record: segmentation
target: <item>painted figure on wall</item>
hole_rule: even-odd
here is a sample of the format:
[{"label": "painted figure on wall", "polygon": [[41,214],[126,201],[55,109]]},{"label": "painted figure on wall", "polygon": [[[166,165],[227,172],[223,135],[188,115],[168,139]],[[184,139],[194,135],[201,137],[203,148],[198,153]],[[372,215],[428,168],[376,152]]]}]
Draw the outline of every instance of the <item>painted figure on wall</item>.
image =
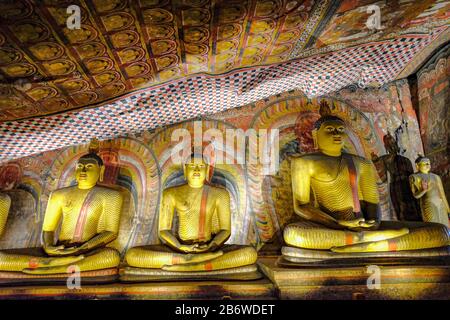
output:
[{"label": "painted figure on wall", "polygon": [[394,137],[388,133],[383,139],[387,154],[379,157],[374,154],[372,156],[372,160],[374,163],[379,175],[383,182],[387,182],[387,174],[389,174],[389,181],[390,197],[398,220],[407,221],[420,221],[420,218],[418,206],[416,199],[412,195],[409,185],[409,177],[414,171],[410,160],[400,154],[400,149]]},{"label": "painted figure on wall", "polygon": [[[194,154],[183,165],[186,184],[164,189],[159,214],[159,237],[165,245],[153,245],[131,248],[126,255],[126,261],[129,266],[140,268],[154,268],[169,271],[179,271],[183,272],[196,271],[211,271],[242,267],[255,264],[257,257],[256,250],[251,246],[224,245],[231,233],[231,222],[230,195],[226,189],[210,185],[208,181],[213,167],[205,162],[202,155]],[[178,228],[172,232],[175,215],[178,219]]]},{"label": "painted figure on wall", "polygon": [[441,224],[417,222],[380,221],[380,210],[376,171],[371,161],[342,151],[346,134],[346,125],[343,120],[330,114],[329,108],[321,106],[321,117],[315,124],[313,134],[315,144],[320,151],[301,156],[293,160],[291,168],[294,210],[303,220],[287,226],[284,231],[284,239],[288,246],[282,249],[283,256],[288,260],[293,261],[334,257],[341,255],[359,256],[356,253],[405,251],[403,255],[427,254],[425,249],[443,247],[450,244],[450,234],[448,229]]},{"label": "painted figure on wall", "polygon": [[[102,180],[104,169],[103,160],[95,153],[91,152],[78,159],[75,173],[78,184],[74,186],[55,190],[50,196],[45,214],[43,226],[43,249],[45,253],[39,256],[23,254],[1,253],[0,258],[0,271],[19,271],[30,274],[50,274],[67,273],[67,267],[75,264],[82,271],[96,270],[117,267],[120,261],[119,253],[115,249],[105,247],[116,238],[118,233],[123,200],[121,193],[106,187],[97,185],[97,182]],[[60,227],[59,235],[55,234]]]},{"label": "painted figure on wall", "polygon": [[449,225],[449,219],[450,209],[447,201],[442,182],[439,176],[430,172],[431,167],[430,160],[420,155],[416,160],[416,167],[418,172],[410,176],[410,183],[412,192],[415,198],[419,199],[422,217],[423,221],[440,223],[448,227]]}]

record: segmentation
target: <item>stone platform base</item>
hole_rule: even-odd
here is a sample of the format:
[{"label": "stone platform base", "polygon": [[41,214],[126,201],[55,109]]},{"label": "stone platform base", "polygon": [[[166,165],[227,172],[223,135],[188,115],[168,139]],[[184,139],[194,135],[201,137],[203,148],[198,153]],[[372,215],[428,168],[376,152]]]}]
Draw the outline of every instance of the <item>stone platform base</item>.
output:
[{"label": "stone platform base", "polygon": [[327,265],[332,266],[351,266],[372,264],[381,265],[430,265],[450,265],[450,246],[430,249],[389,252],[346,253],[339,253],[323,250],[313,250],[284,246],[281,251],[283,258],[278,261],[278,266],[323,266]]},{"label": "stone platform base", "polygon": [[[42,285],[66,285],[68,278],[72,276],[71,274],[67,274],[35,275],[31,275],[19,272],[8,272],[0,271],[0,287],[8,286],[31,285],[35,286]],[[80,275],[80,281],[81,285],[92,284],[103,284],[116,282],[118,280],[119,276],[118,268],[111,268],[102,270],[81,272]]]},{"label": "stone platform base", "polygon": [[[277,289],[277,296],[281,299],[340,299],[344,300],[363,299],[450,299],[450,264],[433,265],[423,265],[406,264],[400,265],[379,265],[377,269],[373,263],[356,266],[311,266],[281,267],[277,264],[278,257],[271,258],[261,258],[258,262],[261,271],[273,282]],[[368,282],[371,286],[377,270],[379,270],[380,280],[380,287],[369,289]]]},{"label": "stone platform base", "polygon": [[160,269],[151,269],[135,268],[127,266],[120,269],[120,282],[152,282],[157,281],[161,282],[166,281],[214,281],[237,280],[254,280],[261,279],[263,276],[258,270],[257,264],[246,266],[214,271],[182,272],[165,271]]},{"label": "stone platform base", "polygon": [[275,290],[273,285],[267,278],[254,281],[205,281],[197,282],[193,281],[189,282],[161,282],[138,284],[129,284],[119,283],[104,285],[89,285],[83,286],[78,290],[70,290],[65,286],[16,287],[0,288],[0,300],[13,299],[91,299],[140,300],[198,299],[260,299],[264,300],[271,299],[276,299]]}]

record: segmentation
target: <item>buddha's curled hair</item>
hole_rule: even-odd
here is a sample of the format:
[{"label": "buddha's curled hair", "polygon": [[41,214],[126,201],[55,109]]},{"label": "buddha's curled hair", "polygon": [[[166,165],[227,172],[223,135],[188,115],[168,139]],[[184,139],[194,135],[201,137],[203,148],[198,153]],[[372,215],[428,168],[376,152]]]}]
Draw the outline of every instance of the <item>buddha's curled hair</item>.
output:
[{"label": "buddha's curled hair", "polygon": [[82,156],[81,156],[79,160],[84,159],[90,159],[94,160],[99,164],[97,165],[102,166],[104,165],[103,161],[99,155],[98,154],[100,148],[99,143],[99,141],[95,138],[93,139],[92,139],[89,146],[88,153]]}]

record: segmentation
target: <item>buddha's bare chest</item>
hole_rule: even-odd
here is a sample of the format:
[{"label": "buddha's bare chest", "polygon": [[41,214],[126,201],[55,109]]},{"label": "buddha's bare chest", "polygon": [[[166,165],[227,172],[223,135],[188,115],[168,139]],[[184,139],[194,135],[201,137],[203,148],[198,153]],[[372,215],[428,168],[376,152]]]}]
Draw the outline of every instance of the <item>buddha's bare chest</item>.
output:
[{"label": "buddha's bare chest", "polygon": [[62,208],[63,218],[66,220],[71,220],[72,218],[76,218],[83,210],[88,216],[100,215],[102,211],[102,201],[98,195],[89,195],[88,192],[76,190],[76,192],[72,192],[65,195],[64,199],[62,201]]},{"label": "buddha's bare chest", "polygon": [[213,203],[211,196],[205,197],[202,196],[202,193],[197,194],[195,193],[186,193],[178,198],[175,204],[175,208],[180,218],[189,219],[194,219],[198,218],[202,214],[208,217],[213,210],[214,212]]},{"label": "buddha's bare chest", "polygon": [[321,181],[327,182],[335,180],[338,175],[340,174],[342,170],[347,170],[347,167],[345,163],[341,163],[338,159],[322,159],[324,160],[313,161],[311,164],[313,168],[312,174],[312,178]]}]

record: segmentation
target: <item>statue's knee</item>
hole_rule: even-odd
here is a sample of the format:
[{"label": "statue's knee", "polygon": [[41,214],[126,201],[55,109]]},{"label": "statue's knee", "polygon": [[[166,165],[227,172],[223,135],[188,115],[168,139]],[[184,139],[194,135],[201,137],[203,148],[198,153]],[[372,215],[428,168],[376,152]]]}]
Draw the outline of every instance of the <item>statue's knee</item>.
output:
[{"label": "statue's knee", "polygon": [[442,224],[438,223],[440,224],[437,224],[436,228],[439,233],[447,236],[447,238],[450,238],[450,229],[446,226]]},{"label": "statue's knee", "polygon": [[118,266],[120,263],[120,255],[118,251],[112,248],[106,248],[102,253],[102,257],[103,261],[107,262],[108,265],[113,266]]},{"label": "statue's knee", "polygon": [[136,248],[132,248],[128,250],[125,256],[125,262],[130,265],[131,265],[135,264],[138,257],[138,251]]},{"label": "statue's knee", "polygon": [[249,263],[255,263],[257,260],[257,251],[252,247],[247,247],[241,250],[243,250],[243,255]]},{"label": "statue's knee", "polygon": [[293,241],[291,240],[295,237],[293,236],[299,231],[294,227],[289,225],[287,226],[286,226],[283,232],[283,237],[286,244],[290,245],[294,245]]}]

